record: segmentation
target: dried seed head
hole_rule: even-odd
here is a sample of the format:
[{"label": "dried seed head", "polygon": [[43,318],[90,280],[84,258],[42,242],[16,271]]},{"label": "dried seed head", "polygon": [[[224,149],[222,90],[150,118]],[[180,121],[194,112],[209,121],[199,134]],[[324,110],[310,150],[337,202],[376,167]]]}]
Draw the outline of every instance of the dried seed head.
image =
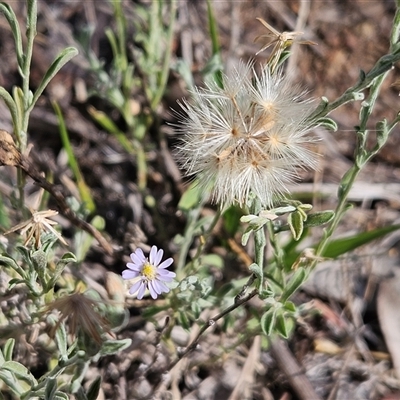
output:
[{"label": "dried seed head", "polygon": [[81,293],[74,293],[74,294],[61,297],[48,305],[46,308],[46,312],[50,312],[57,309],[60,313],[59,321],[53,329],[53,333],[57,330],[58,326],[64,321],[66,321],[69,327],[69,331],[71,335],[76,336],[79,328],[81,329],[98,344],[102,343],[101,333],[110,331],[110,326],[108,321],[104,317],[100,315],[96,308],[98,304],[96,301]]},{"label": "dried seed head", "polygon": [[62,238],[61,234],[52,227],[58,223],[48,218],[54,216],[58,214],[58,212],[54,210],[50,210],[40,211],[30,210],[32,216],[30,219],[15,226],[6,232],[4,233],[7,234],[20,230],[20,234],[25,236],[25,240],[24,244],[25,246],[34,238],[36,248],[39,249],[41,246],[41,236],[43,232],[50,232],[56,236],[63,244],[67,245],[66,241]]},{"label": "dried seed head", "polygon": [[251,64],[242,64],[230,75],[223,77],[223,90],[212,84],[201,90],[197,89],[192,93],[194,100],[192,104],[184,100],[180,104],[185,113],[178,128],[182,136],[182,143],[178,149],[178,157],[188,176],[197,176],[199,184],[205,189],[211,189],[213,200],[223,206],[235,203],[244,204],[251,192],[257,196],[265,207],[270,207],[287,191],[285,185],[298,179],[297,168],[317,168],[317,156],[309,147],[316,139],[307,135],[310,128],[306,121],[312,110],[311,101],[303,100],[304,92],[292,85],[279,73],[271,74],[267,65],[258,76]]}]

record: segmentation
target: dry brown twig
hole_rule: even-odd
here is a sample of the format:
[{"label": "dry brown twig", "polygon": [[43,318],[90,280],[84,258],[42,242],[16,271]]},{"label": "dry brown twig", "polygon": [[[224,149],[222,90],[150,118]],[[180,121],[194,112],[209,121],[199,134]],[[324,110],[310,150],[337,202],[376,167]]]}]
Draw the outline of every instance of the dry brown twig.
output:
[{"label": "dry brown twig", "polygon": [[[175,359],[176,360],[171,361],[167,368],[166,367],[165,373],[170,372],[180,361],[186,357],[192,352],[197,349],[201,337],[208,329],[216,324],[216,322],[228,314],[235,309],[246,303],[258,294],[258,290],[256,288],[245,296],[244,296],[242,292],[242,297],[236,296],[235,301],[232,305],[228,307],[204,323],[198,331],[188,346],[180,351]],[[160,389],[164,387],[164,382],[161,378],[154,392],[158,396]]]},{"label": "dry brown twig", "polygon": [[301,400],[320,400],[321,398],[315,391],[302,368],[297,361],[288,347],[285,341],[278,337],[271,341],[271,352],[277,363],[280,369],[286,376],[296,393]]}]

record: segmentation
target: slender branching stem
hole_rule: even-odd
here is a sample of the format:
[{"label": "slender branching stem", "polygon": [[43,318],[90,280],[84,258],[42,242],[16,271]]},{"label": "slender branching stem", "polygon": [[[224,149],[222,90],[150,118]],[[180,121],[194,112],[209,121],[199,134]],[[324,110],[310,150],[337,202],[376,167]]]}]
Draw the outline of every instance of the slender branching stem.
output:
[{"label": "slender branching stem", "polygon": [[173,362],[171,362],[167,369],[169,371],[183,358],[197,348],[199,341],[200,337],[204,334],[206,330],[215,325],[216,322],[227,315],[231,312],[250,300],[252,298],[258,294],[258,290],[254,288],[254,290],[240,300],[234,302],[233,304],[210,319],[202,326],[196,336],[193,340],[179,355]]}]

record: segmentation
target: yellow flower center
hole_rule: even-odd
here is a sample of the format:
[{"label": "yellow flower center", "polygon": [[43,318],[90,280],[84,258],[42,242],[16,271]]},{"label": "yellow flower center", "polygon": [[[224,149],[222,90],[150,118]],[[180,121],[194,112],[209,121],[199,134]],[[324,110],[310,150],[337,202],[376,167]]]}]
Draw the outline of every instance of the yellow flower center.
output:
[{"label": "yellow flower center", "polygon": [[153,265],[148,262],[146,262],[143,267],[141,274],[149,280],[154,280],[156,276],[156,269]]}]

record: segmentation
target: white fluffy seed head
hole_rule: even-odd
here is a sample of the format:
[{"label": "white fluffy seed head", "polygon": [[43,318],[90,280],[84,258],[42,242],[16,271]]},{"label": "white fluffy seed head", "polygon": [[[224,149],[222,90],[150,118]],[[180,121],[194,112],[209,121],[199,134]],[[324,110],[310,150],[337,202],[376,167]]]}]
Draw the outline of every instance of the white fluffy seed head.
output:
[{"label": "white fluffy seed head", "polygon": [[271,74],[268,67],[264,66],[259,77],[251,64],[242,64],[230,74],[223,77],[223,89],[211,84],[204,89],[192,91],[193,103],[184,100],[180,104],[185,114],[181,119],[178,130],[182,136],[182,142],[178,149],[179,160],[187,175],[197,177],[200,185],[206,190],[211,188],[213,201],[224,207],[236,203],[243,205],[251,192],[257,196],[265,207],[272,207],[287,191],[285,184],[298,180],[297,168],[316,168],[318,156],[309,148],[316,139],[307,135],[310,128],[305,121],[312,110],[310,101],[303,100],[304,92],[289,83],[281,73]]}]

